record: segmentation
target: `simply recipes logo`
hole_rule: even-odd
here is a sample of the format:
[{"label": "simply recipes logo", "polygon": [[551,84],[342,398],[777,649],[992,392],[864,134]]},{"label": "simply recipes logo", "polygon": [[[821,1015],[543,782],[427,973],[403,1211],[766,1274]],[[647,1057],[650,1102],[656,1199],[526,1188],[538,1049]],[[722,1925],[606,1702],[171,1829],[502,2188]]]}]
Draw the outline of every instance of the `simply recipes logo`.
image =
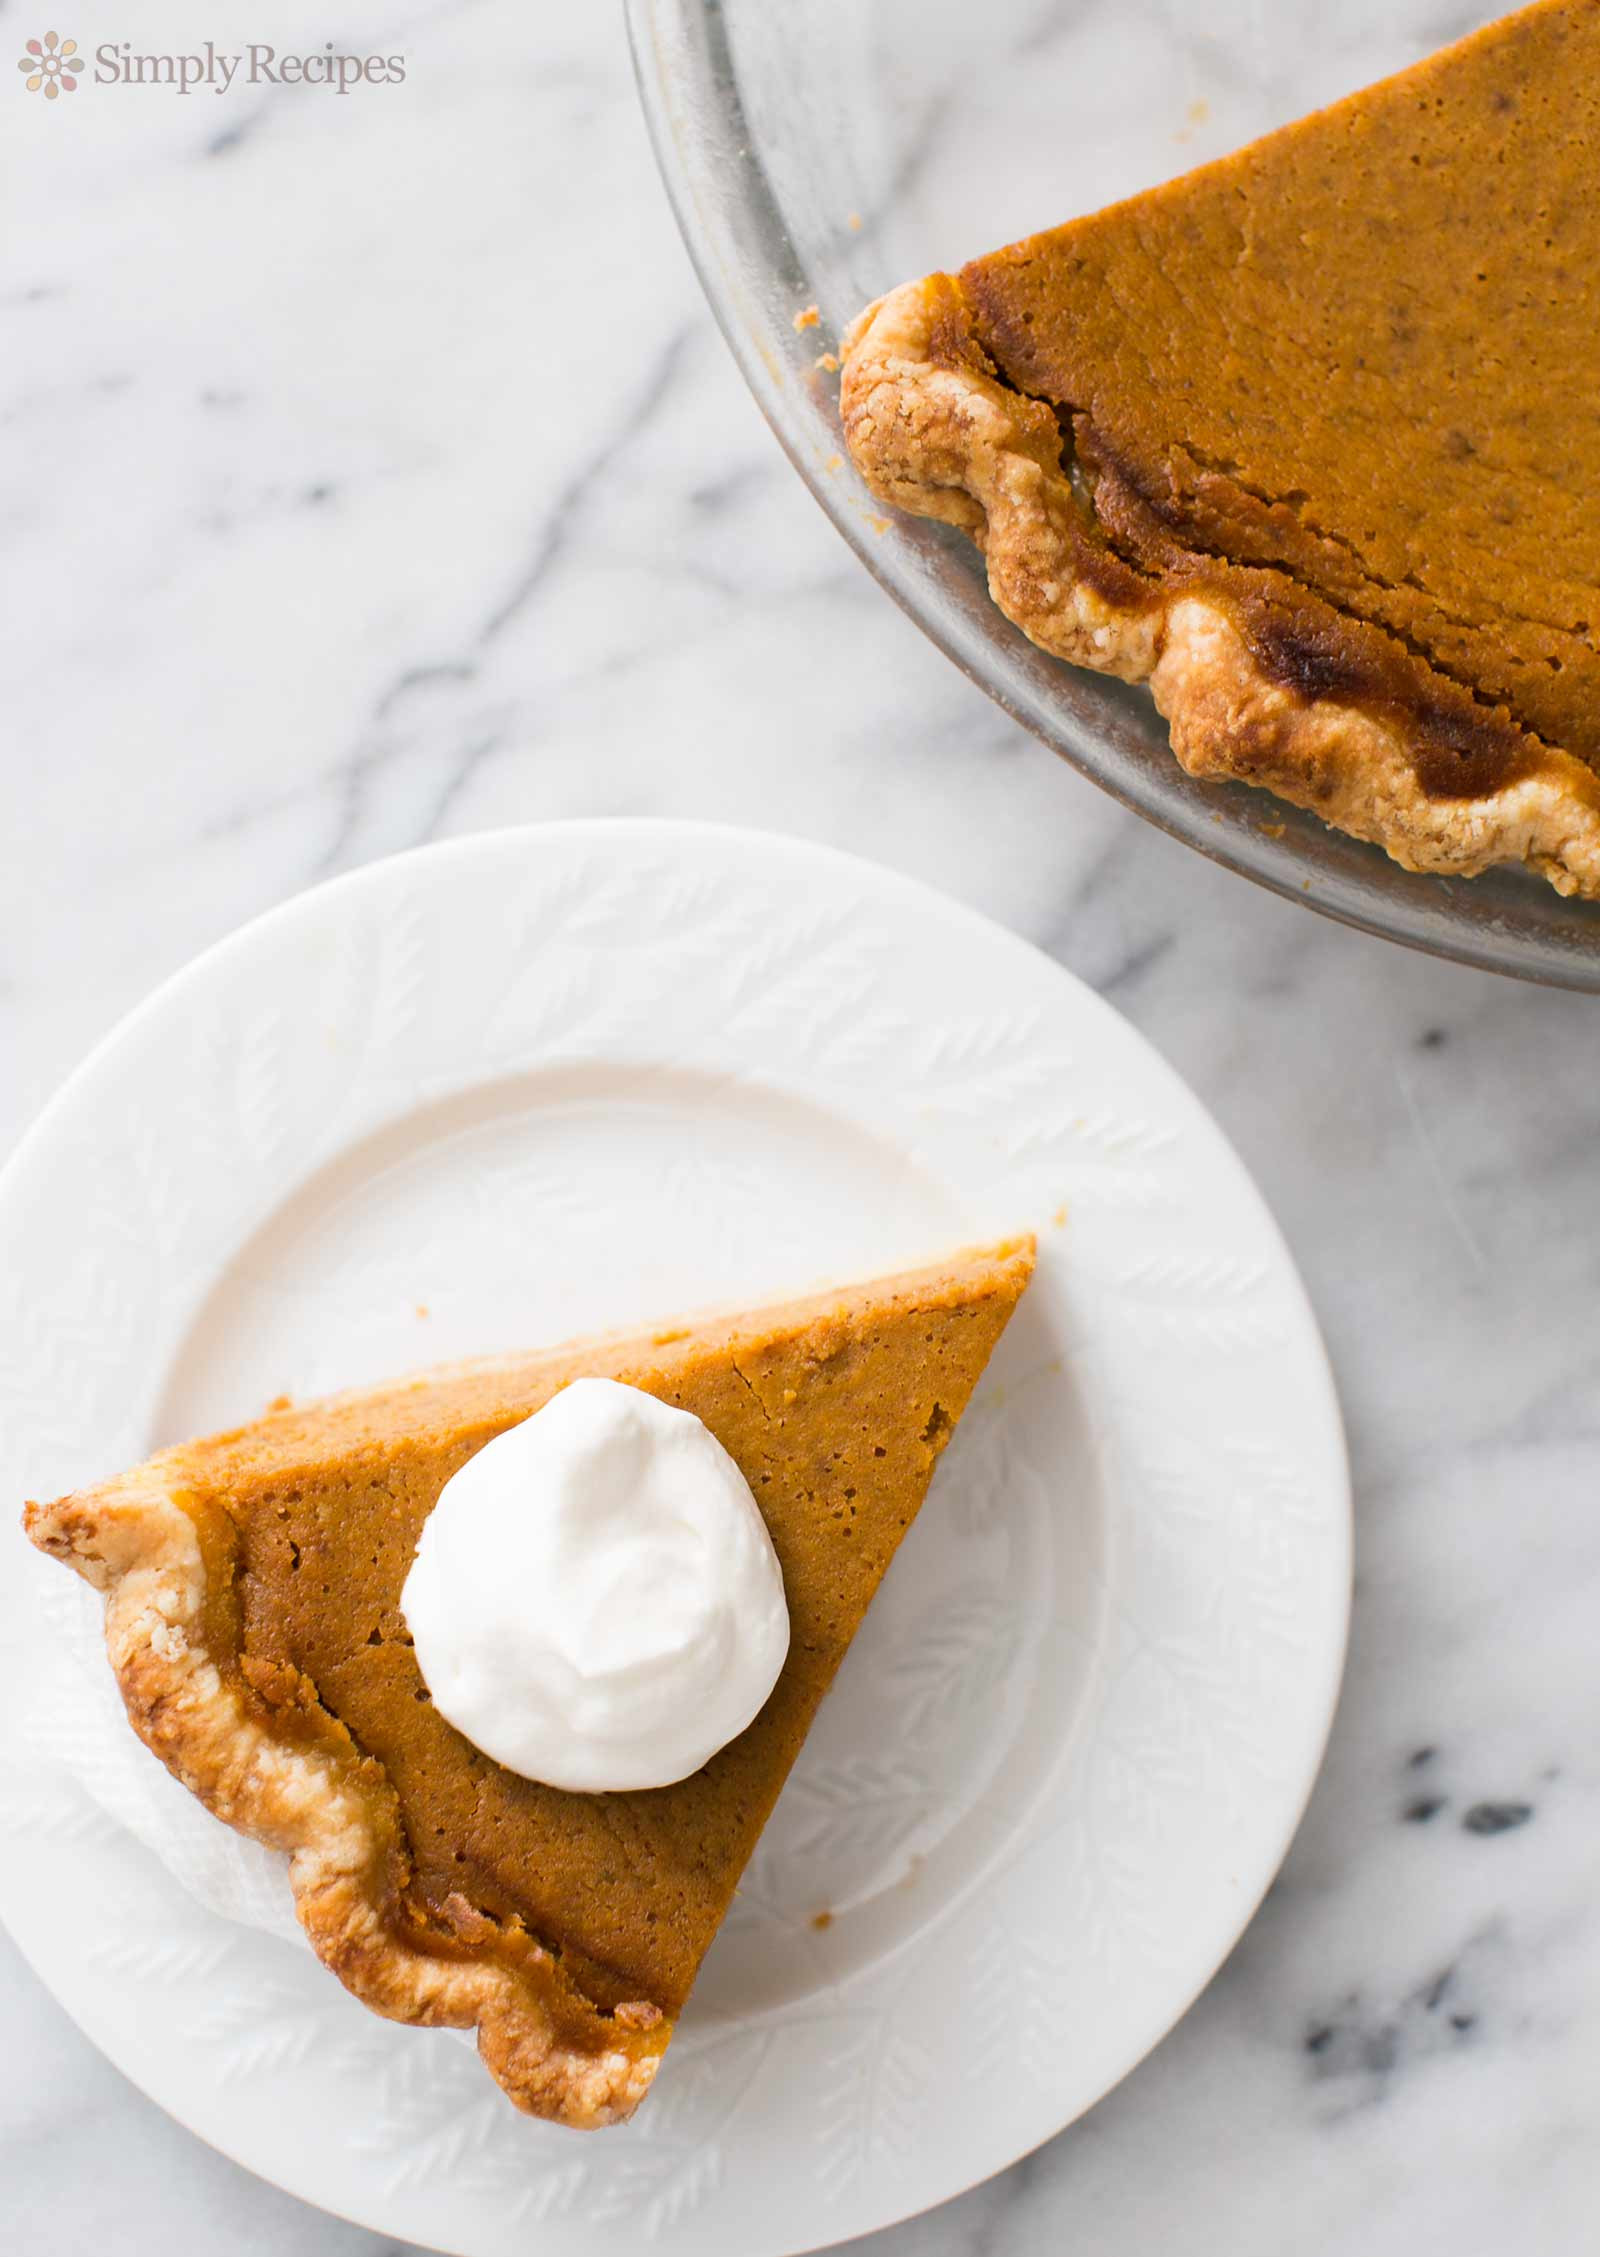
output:
[{"label": "simply recipes logo", "polygon": [[41,93],[49,100],[57,100],[62,92],[75,92],[78,75],[84,68],[84,60],[76,53],[76,41],[70,38],[62,43],[54,31],[48,31],[42,40],[30,39],[25,42],[26,51],[16,67],[26,75],[25,90],[31,93]]},{"label": "simply recipes logo", "polygon": [[185,96],[207,89],[220,96],[235,86],[296,85],[322,87],[344,97],[363,87],[404,83],[407,59],[403,54],[367,55],[339,52],[331,41],[310,52],[281,52],[268,43],[249,43],[236,50],[220,49],[212,40],[190,52],[140,52],[127,40],[99,44],[88,59],[79,53],[75,39],[61,39],[53,29],[37,39],[28,39],[18,69],[25,74],[25,88],[52,100],[87,83],[160,88]]}]

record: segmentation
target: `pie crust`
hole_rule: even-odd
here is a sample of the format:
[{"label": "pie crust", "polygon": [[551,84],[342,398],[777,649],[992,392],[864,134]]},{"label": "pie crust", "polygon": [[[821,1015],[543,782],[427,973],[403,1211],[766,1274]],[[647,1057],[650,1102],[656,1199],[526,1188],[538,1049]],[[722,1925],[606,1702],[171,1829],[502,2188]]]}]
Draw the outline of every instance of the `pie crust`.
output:
[{"label": "pie crust", "polygon": [[64,1559],[106,1595],[106,1649],[134,1730],[182,1783],[223,1822],[288,1856],[296,1913],[318,1957],[367,2005],[387,2018],[415,2025],[475,2027],[484,2063],[522,2108],[585,2129],[629,2116],[650,2086],[668,2033],[658,2009],[644,2003],[617,2009],[618,2044],[598,2052],[562,2044],[556,2036],[559,1970],[551,1963],[545,2002],[530,1988],[526,1972],[471,1958],[453,1959],[407,1946],[383,1916],[382,1885],[388,1847],[374,1801],[354,1785],[339,1758],[317,1747],[295,1747],[274,1730],[211,1655],[205,1628],[207,1572],[200,1534],[177,1481],[163,1479],[160,1459],[115,1482],[29,1511],[28,1532],[42,1548]]},{"label": "pie crust", "polygon": [[1476,796],[1431,794],[1419,778],[1419,732],[1401,707],[1369,707],[1303,691],[1269,673],[1225,604],[1196,587],[1142,578],[1109,555],[1063,461],[1062,431],[1052,408],[1001,381],[974,334],[971,312],[959,277],[937,273],[897,288],[861,313],[844,339],[841,409],[850,452],[873,491],[894,506],[962,528],[984,552],[992,599],[1039,647],[1074,663],[1149,686],[1183,768],[1198,778],[1255,784],[1382,848],[1408,869],[1467,876],[1504,862],[1529,865],[1563,893],[1600,899],[1600,778],[1577,757],[1521,731],[1515,778]]}]

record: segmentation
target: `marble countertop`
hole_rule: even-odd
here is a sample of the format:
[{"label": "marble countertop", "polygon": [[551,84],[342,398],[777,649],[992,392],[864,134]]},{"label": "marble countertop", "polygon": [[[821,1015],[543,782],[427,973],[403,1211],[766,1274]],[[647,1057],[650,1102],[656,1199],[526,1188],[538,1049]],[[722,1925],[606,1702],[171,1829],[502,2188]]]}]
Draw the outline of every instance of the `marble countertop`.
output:
[{"label": "marble countertop", "polygon": [[[871,2243],[875,2256],[1026,2257],[1078,2241],[1107,2257],[1225,2248],[1235,2257],[1497,2257],[1514,2245],[1569,2257],[1594,2247],[1600,1928],[1592,1880],[1600,1831],[1595,1463],[1600,1440],[1600,1089],[1595,1005],[1407,955],[1257,892],[1125,814],[1004,720],[871,585],[804,493],[749,402],[706,313],[658,189],[612,11],[447,3],[370,11],[372,48],[418,58],[408,80],[365,99],[80,91],[81,116],[7,90],[0,576],[8,655],[0,952],[0,1147],[9,1143],[76,1060],[152,985],[239,922],[325,875],[423,840],[529,818],[629,812],[708,815],[842,843],[937,883],[1023,933],[1113,1000],[1186,1076],[1237,1143],[1295,1247],[1336,1363],[1355,1466],[1359,1566],[1351,1668],[1324,1775],[1286,1868],[1242,1945],[1176,2034],[1088,2119],[995,2183]],[[10,2249],[51,2257],[112,2241],[128,2257],[189,2245],[290,2257],[374,2257],[390,2245],[261,2185],[168,2122],[89,2047],[0,1936],[0,2197]],[[320,47],[330,28],[303,0],[274,0],[278,46]],[[162,0],[163,44],[204,43],[208,11]],[[81,49],[127,33],[106,0],[72,12]],[[15,45],[44,21],[0,0]]]}]

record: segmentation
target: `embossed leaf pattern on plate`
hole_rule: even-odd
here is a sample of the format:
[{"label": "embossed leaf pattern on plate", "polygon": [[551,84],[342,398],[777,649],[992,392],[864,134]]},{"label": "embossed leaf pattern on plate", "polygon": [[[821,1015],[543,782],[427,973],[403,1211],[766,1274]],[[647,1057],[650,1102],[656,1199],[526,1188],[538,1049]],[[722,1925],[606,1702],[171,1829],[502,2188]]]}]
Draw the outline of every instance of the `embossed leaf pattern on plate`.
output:
[{"label": "embossed leaf pattern on plate", "polygon": [[[30,1556],[0,1589],[0,1693],[20,1725],[0,1780],[0,1829],[29,1843],[3,1882],[7,1918],[92,2031],[170,2108],[256,2168],[389,2234],[496,2257],[600,2257],[625,2236],[744,2257],[853,2235],[970,2182],[1087,2106],[1220,1957],[1279,1855],[1324,1728],[1342,1640],[1346,1519],[1338,1430],[1317,1341],[1270,1220],[1197,1103],[1124,1026],[1048,961],[907,882],[809,847],[730,832],[633,823],[567,826],[461,842],[366,871],[284,909],[187,974],[71,1087],[0,1182],[0,1451],[16,1497],[99,1475],[140,1452],[208,1295],[243,1261],[244,1317],[318,1384],[341,1381],[351,1338],[398,1369],[433,1352],[417,1304],[443,1279],[437,1327],[497,1284],[511,1326],[550,1264],[579,1290],[703,1299],[727,1276],[873,1266],[981,1233],[1037,1228],[1041,1268],[784,1795],[648,2104],[633,2123],[589,2144],[516,2116],[460,2038],[377,2023],[292,1948],[198,1909],[108,1812],[134,1809],[153,1767],[85,1692],[101,1666],[79,1593]],[[455,1192],[434,1228],[404,1190],[386,1236],[371,1221],[399,1155],[423,1189],[435,1154]],[[614,1138],[605,1179],[539,1108],[577,1095]],[[286,1230],[308,1185],[370,1149],[372,1173]],[[252,1407],[285,1382],[240,1354],[216,1384]],[[51,1678],[52,1720],[29,1713],[22,1691],[65,1644],[84,1662]],[[634,1280],[629,1249],[675,1227],[680,1252]],[[688,1124],[676,1141],[626,1143],[635,1118]],[[478,1127],[457,1147],[428,1110],[466,1106]],[[1007,2110],[972,2105],[1002,2075]]]}]

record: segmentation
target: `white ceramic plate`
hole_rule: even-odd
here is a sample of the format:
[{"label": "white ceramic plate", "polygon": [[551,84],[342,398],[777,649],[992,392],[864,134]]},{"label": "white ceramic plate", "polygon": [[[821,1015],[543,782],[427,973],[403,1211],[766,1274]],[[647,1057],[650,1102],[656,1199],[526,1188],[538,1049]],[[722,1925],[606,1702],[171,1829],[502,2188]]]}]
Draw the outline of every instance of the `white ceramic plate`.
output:
[{"label": "white ceramic plate", "polygon": [[1343,1658],[1350,1567],[1347,1474],[1328,1366],[1293,1266],[1256,1192],[1199,1103],[1113,1011],[1044,957],[958,906],[879,868],[793,841],[701,826],[615,821],[473,837],[375,866],[288,904],[213,951],[123,1024],[56,1100],[0,1179],[0,1458],[10,1499],[49,1494],[273,1397],[879,1269],[1030,1224],[1042,1265],[793,1776],[650,2099],[633,2125],[586,2139],[518,2118],[458,2040],[377,2021],[292,1943],[205,1907],[137,1837],[152,1808],[172,1813],[171,1859],[206,1897],[253,1917],[246,1853],[170,1784],[106,1708],[59,1690],[83,1621],[77,1585],[10,1535],[0,1590],[0,1711],[14,1722],[0,1798],[0,1910],[44,1979],[117,2065],[189,2127],[279,2185],[388,2234],[476,2257],[613,2253],[619,2231],[696,2251],[772,2257],[860,2234],[954,2194],[1060,2129],[1126,2073],[1182,2012],[1242,1930],[1285,1850],[1318,1764]]}]

